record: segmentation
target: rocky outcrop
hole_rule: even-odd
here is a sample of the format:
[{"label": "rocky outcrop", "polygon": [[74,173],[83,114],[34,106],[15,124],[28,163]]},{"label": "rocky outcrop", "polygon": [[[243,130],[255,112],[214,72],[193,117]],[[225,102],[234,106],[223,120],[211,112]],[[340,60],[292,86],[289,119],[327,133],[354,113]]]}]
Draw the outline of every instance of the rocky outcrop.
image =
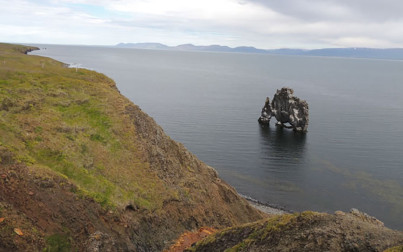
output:
[{"label": "rocky outcrop", "polygon": [[301,132],[306,132],[308,127],[309,119],[309,110],[308,103],[304,100],[299,99],[293,95],[294,91],[290,88],[283,87],[283,88],[277,91],[273,98],[272,102],[270,104],[270,100],[267,96],[265,104],[262,110],[260,118],[258,119],[259,123],[264,124],[269,124],[271,117],[275,117],[277,121],[276,125],[281,126],[288,128],[292,128],[294,131]]},{"label": "rocky outcrop", "polygon": [[272,109],[270,102],[270,98],[268,97],[267,97],[264,105],[261,112],[261,115],[258,120],[260,124],[269,124],[270,122],[270,120],[273,114]]},{"label": "rocky outcrop", "polygon": [[207,237],[186,251],[267,251],[382,251],[392,247],[401,245],[403,242],[403,232],[399,231],[395,231],[384,227],[382,223],[372,217],[355,209],[348,213],[338,211],[334,214],[319,213],[313,212],[306,212],[276,216],[265,220],[223,230]]}]

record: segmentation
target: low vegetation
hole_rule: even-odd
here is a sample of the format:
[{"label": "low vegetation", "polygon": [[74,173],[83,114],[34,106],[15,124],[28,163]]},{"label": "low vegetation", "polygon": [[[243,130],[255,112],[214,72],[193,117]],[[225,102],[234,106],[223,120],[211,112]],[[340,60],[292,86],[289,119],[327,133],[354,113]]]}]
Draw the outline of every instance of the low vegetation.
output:
[{"label": "low vegetation", "polygon": [[24,51],[23,46],[14,46],[5,50],[6,45],[2,45],[2,65],[0,73],[0,145],[14,153],[19,161],[40,169],[50,169],[72,180],[78,187],[81,193],[92,197],[101,204],[111,206],[120,206],[131,202],[139,207],[154,209],[161,207],[164,198],[175,197],[175,193],[154,182],[158,179],[156,174],[149,170],[149,164],[142,162],[138,155],[135,134],[129,134],[135,130],[127,121],[114,111],[122,107],[118,92],[110,87],[115,84],[104,75],[83,69],[76,70],[68,68],[62,63],[49,59],[33,56],[27,57],[14,53]]}]

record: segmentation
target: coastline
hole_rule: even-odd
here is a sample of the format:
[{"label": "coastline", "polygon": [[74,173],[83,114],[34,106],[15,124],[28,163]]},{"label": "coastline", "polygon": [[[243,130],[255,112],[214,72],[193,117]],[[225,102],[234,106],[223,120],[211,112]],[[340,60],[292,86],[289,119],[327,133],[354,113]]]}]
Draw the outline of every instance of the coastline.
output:
[{"label": "coastline", "polygon": [[241,197],[248,201],[249,204],[256,209],[257,209],[267,214],[272,215],[280,215],[290,213],[294,212],[293,211],[285,209],[279,206],[273,205],[266,203],[264,203],[245,195],[239,194]]},{"label": "coastline", "polygon": [[[239,194],[239,196],[247,200],[250,205],[254,208],[259,210],[260,211],[270,215],[279,215],[288,213],[292,213],[294,211],[288,210],[280,206],[272,204],[264,203],[249,196],[241,194]],[[90,68],[82,67],[81,64],[70,64],[62,62],[67,68],[73,68],[80,69],[84,69],[92,71],[94,71],[94,70]],[[30,54],[30,52],[37,50],[44,50],[40,48],[31,46],[23,53],[26,54]]]}]

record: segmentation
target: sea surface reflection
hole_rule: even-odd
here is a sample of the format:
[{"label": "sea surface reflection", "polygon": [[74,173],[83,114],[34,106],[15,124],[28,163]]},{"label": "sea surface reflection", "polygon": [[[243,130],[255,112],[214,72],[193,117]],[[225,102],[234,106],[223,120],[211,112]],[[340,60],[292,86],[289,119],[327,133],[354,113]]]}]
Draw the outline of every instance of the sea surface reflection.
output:
[{"label": "sea surface reflection", "polygon": [[274,128],[264,125],[260,125],[260,131],[261,159],[285,159],[291,161],[293,160],[297,163],[303,162],[304,155],[306,146],[306,142],[307,134],[295,132],[289,129],[286,129],[280,126],[277,126]]}]

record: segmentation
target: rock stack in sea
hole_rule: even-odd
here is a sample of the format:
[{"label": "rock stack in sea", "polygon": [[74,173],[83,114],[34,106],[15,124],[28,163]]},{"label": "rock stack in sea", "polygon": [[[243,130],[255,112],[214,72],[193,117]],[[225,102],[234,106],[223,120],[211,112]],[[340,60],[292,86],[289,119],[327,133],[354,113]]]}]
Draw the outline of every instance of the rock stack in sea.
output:
[{"label": "rock stack in sea", "polygon": [[[309,108],[307,102],[293,95],[294,91],[290,88],[284,87],[277,91],[273,98],[272,102],[270,104],[270,99],[267,97],[264,105],[262,109],[260,118],[258,119],[259,123],[264,124],[269,124],[271,117],[275,117],[277,121],[276,125],[281,126],[288,128],[292,128],[294,131],[301,132],[306,132],[308,127],[309,119]],[[290,125],[286,125],[287,122]]]}]

